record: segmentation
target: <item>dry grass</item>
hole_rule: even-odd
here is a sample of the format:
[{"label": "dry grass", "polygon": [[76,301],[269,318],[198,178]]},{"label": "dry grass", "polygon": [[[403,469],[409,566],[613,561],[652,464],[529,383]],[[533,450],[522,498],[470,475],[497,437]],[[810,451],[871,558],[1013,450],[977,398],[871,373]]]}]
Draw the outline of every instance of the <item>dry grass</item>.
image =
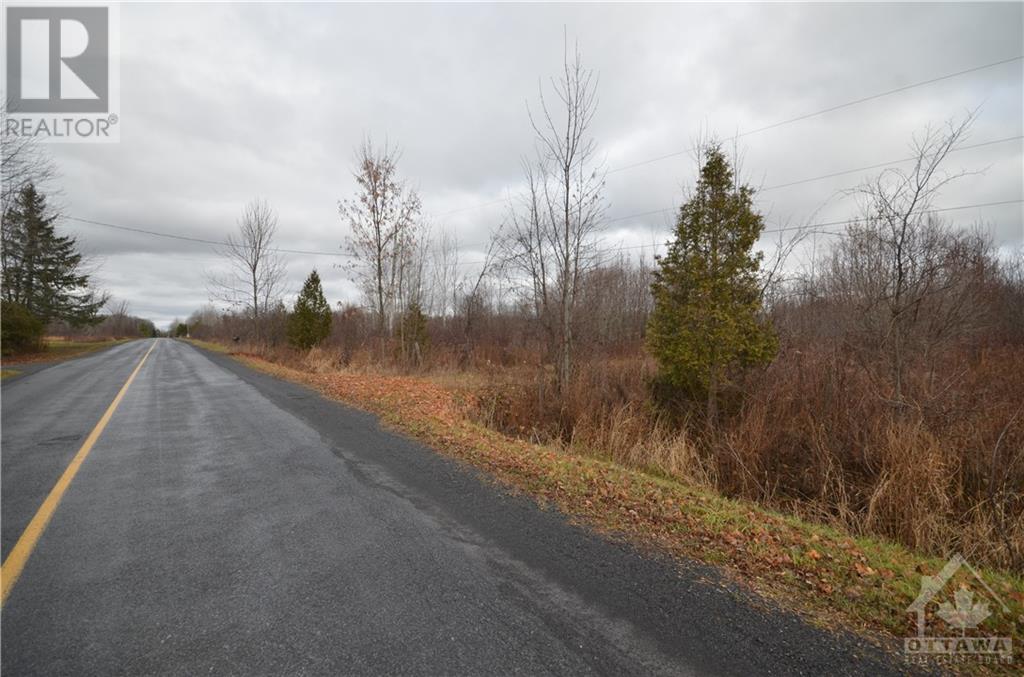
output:
[{"label": "dry grass", "polygon": [[60,337],[45,337],[43,343],[43,350],[30,353],[25,353],[3,357],[3,364],[12,364],[59,361],[82,355],[125,342],[130,339],[97,339],[81,340],[67,339]]},{"label": "dry grass", "polygon": [[[944,561],[886,540],[851,533],[835,526],[805,521],[748,501],[725,498],[715,491],[722,465],[739,467],[753,462],[742,445],[760,434],[760,444],[770,444],[777,434],[762,423],[721,438],[722,449],[733,448],[738,456],[723,464],[710,455],[706,442],[688,438],[686,433],[651,420],[651,413],[631,405],[614,408],[611,416],[564,441],[556,435],[540,445],[521,436],[504,434],[482,423],[494,409],[494,380],[477,374],[460,375],[451,371],[425,377],[333,369],[331,357],[315,354],[286,366],[251,354],[239,356],[251,366],[310,385],[326,395],[381,415],[386,422],[486,471],[505,484],[528,493],[597,528],[689,558],[723,566],[741,582],[824,625],[856,630],[885,643],[914,632],[913,618],[904,610],[918,592],[922,573],[936,573]],[[939,490],[907,501],[907,486],[945,468],[944,453],[934,437],[919,427],[887,429],[889,461],[869,511],[875,525],[899,524],[943,505]],[[1012,608],[1010,614],[993,614],[983,629],[1012,637],[1021,643],[1024,624],[1024,581],[1019,575],[988,567],[982,574]],[[749,466],[749,485],[765,495],[765,503],[782,502]],[[901,459],[926,447],[936,456],[920,468]],[[517,375],[531,388],[543,377],[525,371]],[[928,525],[920,535],[911,529],[904,538],[934,538]],[[834,487],[844,480],[825,478]],[[831,457],[826,453],[815,465]]]},{"label": "dry grass", "polygon": [[[457,396],[468,419],[527,442],[542,443],[684,481],[863,535],[877,535],[938,557],[959,551],[975,563],[1024,570],[1024,353],[1024,351],[1005,347],[950,355],[907,386],[917,395],[904,407],[893,407],[880,379],[836,350],[791,350],[768,369],[736,384],[726,401],[728,413],[712,432],[698,418],[670,417],[650,402],[655,365],[641,353],[580,363],[574,380],[563,394],[556,391],[553,371],[521,359],[509,367],[486,363],[473,370],[433,369],[421,374],[430,382]],[[343,361],[337,349],[316,349],[306,352],[279,348],[251,351],[253,355],[309,373],[361,375],[375,379],[406,379],[409,375],[375,366],[365,351],[357,351]]]},{"label": "dry grass", "polygon": [[574,451],[701,484],[732,497],[742,498],[861,534],[878,535],[938,556],[960,551],[973,561],[1006,568],[1024,569],[1024,456],[1024,350],[981,353],[973,364],[959,364],[960,377],[931,387],[932,394],[896,410],[866,374],[834,353],[793,354],[741,384],[745,397],[734,397],[731,414],[711,433],[698,419],[692,425],[671,421],[651,405],[648,387],[654,369],[646,358],[586,363],[563,399],[555,398],[550,375],[533,369],[492,372],[477,389],[476,421],[530,441],[557,442]]}]

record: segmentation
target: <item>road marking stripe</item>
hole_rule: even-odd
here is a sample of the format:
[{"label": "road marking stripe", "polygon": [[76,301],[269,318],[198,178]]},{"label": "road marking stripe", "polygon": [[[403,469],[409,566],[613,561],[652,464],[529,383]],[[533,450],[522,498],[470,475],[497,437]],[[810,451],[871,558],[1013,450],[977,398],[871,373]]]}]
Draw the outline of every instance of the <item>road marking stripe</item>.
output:
[{"label": "road marking stripe", "polygon": [[156,345],[155,340],[121,388],[99,421],[90,433],[29,524],[24,531],[0,568],[0,586],[2,590],[0,597],[0,606],[4,603],[23,570],[37,543],[50,521],[72,480],[104,430],[137,374]]}]

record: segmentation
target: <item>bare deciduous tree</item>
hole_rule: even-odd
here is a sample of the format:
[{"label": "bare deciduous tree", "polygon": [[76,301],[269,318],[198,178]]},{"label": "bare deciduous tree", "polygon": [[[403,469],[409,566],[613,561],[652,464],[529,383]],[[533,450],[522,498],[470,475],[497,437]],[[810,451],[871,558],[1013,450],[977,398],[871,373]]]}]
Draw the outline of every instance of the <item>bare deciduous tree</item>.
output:
[{"label": "bare deciduous tree", "polygon": [[209,276],[208,287],[211,299],[227,303],[234,308],[242,308],[251,320],[254,338],[258,343],[261,339],[261,317],[277,305],[281,295],[285,273],[285,265],[273,242],[277,232],[278,217],[272,207],[263,199],[257,197],[246,205],[238,222],[238,233],[230,235],[218,253],[226,259],[230,268],[228,274]]},{"label": "bare deciduous tree", "polygon": [[468,365],[472,355],[475,330],[475,326],[481,315],[486,304],[484,297],[486,292],[485,287],[486,280],[493,273],[500,244],[501,233],[500,229],[489,242],[485,257],[479,269],[473,276],[468,275],[461,277],[453,293],[457,296],[452,311],[457,312],[460,305],[463,313],[462,335],[463,341],[459,359],[460,366],[464,368]]},{"label": "bare deciduous tree", "polygon": [[854,315],[860,348],[880,351],[886,358],[895,404],[906,404],[906,376],[909,358],[926,358],[940,343],[963,331],[977,305],[970,298],[979,291],[976,282],[988,272],[984,270],[991,246],[987,239],[976,234],[952,231],[933,214],[933,200],[945,186],[966,173],[947,173],[942,167],[949,153],[961,143],[974,119],[973,113],[960,123],[950,123],[945,129],[928,128],[913,140],[914,162],[909,170],[890,168],[854,192],[863,199],[863,217],[853,224],[834,249],[826,276],[830,292],[846,302]]},{"label": "bare deciduous tree", "polygon": [[[54,193],[50,185],[57,176],[57,167],[43,146],[32,136],[22,136],[7,132],[8,104],[5,100],[0,113],[0,177],[0,215],[6,217],[9,208],[13,206],[19,193],[25,185],[32,184],[52,197]],[[11,224],[7,218],[0,218],[0,238],[5,243],[10,242],[12,237]],[[10,264],[8,246],[0,247],[0,264],[6,270]]]},{"label": "bare deciduous tree", "polygon": [[111,300],[107,302],[108,315],[105,321],[111,334],[116,337],[121,337],[134,335],[138,330],[136,319],[130,315],[130,303],[126,300]]},{"label": "bare deciduous tree", "polygon": [[376,149],[368,137],[357,151],[355,177],[359,190],[353,199],[339,201],[339,213],[351,230],[346,246],[356,261],[354,268],[357,278],[373,307],[383,356],[385,338],[393,324],[403,291],[410,290],[409,266],[419,246],[417,227],[421,204],[417,192],[400,180],[397,170],[399,151],[385,144],[383,149]]},{"label": "bare deciduous tree", "polygon": [[527,278],[531,303],[554,348],[559,388],[565,388],[572,373],[574,344],[574,316],[583,275],[599,261],[596,237],[605,206],[603,197],[604,173],[596,157],[596,143],[589,133],[598,104],[596,72],[583,67],[578,47],[570,54],[567,40],[562,74],[551,81],[555,101],[550,103],[541,87],[540,110],[536,115],[530,110],[530,120],[536,137],[538,158],[536,163],[524,162],[527,188],[521,204],[513,210],[504,244],[507,260],[514,270]]},{"label": "bare deciduous tree", "polygon": [[49,185],[57,176],[57,168],[51,157],[34,136],[27,136],[8,133],[7,122],[9,111],[6,101],[0,113],[0,133],[2,140],[0,147],[0,176],[2,176],[2,189],[0,189],[0,212],[5,214],[20,190],[30,183],[52,196],[54,192]]},{"label": "bare deciduous tree", "polygon": [[518,199],[518,203],[511,204],[503,235],[500,240],[504,268],[514,280],[520,282],[534,315],[535,320],[544,333],[548,346],[549,358],[553,358],[556,349],[557,325],[556,314],[553,309],[554,296],[550,288],[554,283],[552,278],[554,266],[553,257],[548,238],[551,230],[543,195],[543,165],[523,160],[522,164],[526,186],[524,193]]},{"label": "bare deciduous tree", "polygon": [[430,302],[426,306],[431,314],[440,317],[443,323],[447,324],[457,312],[458,298],[465,280],[460,274],[459,245],[457,237],[446,229],[441,229],[431,248],[431,285]]}]

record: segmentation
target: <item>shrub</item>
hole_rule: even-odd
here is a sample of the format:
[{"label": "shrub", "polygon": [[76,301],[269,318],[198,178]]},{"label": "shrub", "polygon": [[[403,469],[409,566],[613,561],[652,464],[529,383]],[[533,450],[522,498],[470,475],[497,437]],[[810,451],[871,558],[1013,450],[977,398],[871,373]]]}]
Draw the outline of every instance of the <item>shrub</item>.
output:
[{"label": "shrub", "polygon": [[20,304],[3,300],[0,310],[0,326],[2,330],[0,340],[0,352],[5,355],[38,350],[42,347],[42,339],[44,328],[43,323]]},{"label": "shrub", "polygon": [[313,270],[307,279],[296,301],[294,311],[288,319],[287,332],[289,344],[300,349],[309,349],[321,343],[330,333],[332,318],[330,308],[324,296],[320,279],[316,270]]},{"label": "shrub", "polygon": [[402,360],[406,365],[421,366],[429,345],[430,339],[427,327],[427,319],[419,303],[413,302],[409,306],[401,318],[401,324],[399,330],[400,347]]}]

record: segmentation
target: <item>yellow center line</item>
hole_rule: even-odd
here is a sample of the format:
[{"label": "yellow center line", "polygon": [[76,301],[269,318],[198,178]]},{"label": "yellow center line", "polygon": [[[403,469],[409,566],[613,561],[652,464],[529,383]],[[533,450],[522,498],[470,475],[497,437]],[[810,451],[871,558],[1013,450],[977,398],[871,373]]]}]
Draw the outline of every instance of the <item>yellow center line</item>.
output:
[{"label": "yellow center line", "polygon": [[155,340],[121,388],[101,418],[86,439],[18,540],[0,568],[0,586],[2,590],[0,605],[4,603],[22,572],[26,563],[56,510],[66,491],[84,461],[103,432],[137,374],[156,345]]}]

